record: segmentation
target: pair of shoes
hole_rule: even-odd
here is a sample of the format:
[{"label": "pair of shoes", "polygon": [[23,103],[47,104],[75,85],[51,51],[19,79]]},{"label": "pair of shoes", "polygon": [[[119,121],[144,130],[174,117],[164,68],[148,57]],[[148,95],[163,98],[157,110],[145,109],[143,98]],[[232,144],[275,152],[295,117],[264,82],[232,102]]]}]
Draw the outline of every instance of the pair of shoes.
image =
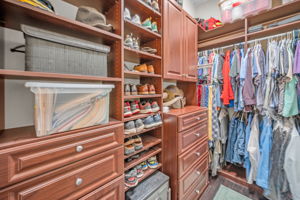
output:
[{"label": "pair of shoes", "polygon": [[143,85],[137,85],[138,95],[147,95],[156,94],[155,87],[153,84],[145,84]]},{"label": "pair of shoes", "polygon": [[159,113],[152,116],[149,116],[144,119],[143,118],[144,128],[149,129],[147,128],[152,128],[158,126],[160,126],[162,123],[161,115]]},{"label": "pair of shoes", "polygon": [[155,10],[159,12],[159,5],[157,0],[151,0],[153,1],[149,0],[143,0],[144,2],[150,6]]},{"label": "pair of shoes", "polygon": [[143,147],[142,138],[139,136],[132,136],[134,137],[127,138],[125,139],[124,146],[124,153],[125,155],[129,155],[135,152],[136,151],[141,150]]},{"label": "pair of shoes", "polygon": [[158,167],[158,162],[156,156],[152,156],[154,157],[150,157],[147,161],[147,163],[148,167],[153,169]]},{"label": "pair of shoes", "polygon": [[138,25],[141,25],[141,21],[140,16],[136,14],[132,17],[131,16],[130,10],[127,8],[125,8],[124,13],[124,19],[132,22]]},{"label": "pair of shoes", "polygon": [[153,54],[157,53],[157,49],[156,49],[149,47],[142,47],[141,50],[145,52]]},{"label": "pair of shoes", "polygon": [[136,186],[138,183],[138,179],[137,175],[138,173],[137,168],[132,168],[134,169],[131,169],[125,172],[125,184],[126,186],[131,188]]},{"label": "pair of shoes", "polygon": [[132,155],[132,156],[126,159],[125,158],[125,162],[131,162],[131,161],[139,158],[140,156],[140,154],[135,154],[137,155]]},{"label": "pair of shoes", "polygon": [[139,50],[140,49],[139,38],[137,37],[133,37],[133,35],[132,34],[128,34],[127,36],[126,34],[126,37],[124,41],[124,45],[130,48]]},{"label": "pair of shoes", "polygon": [[134,66],[134,71],[140,72],[144,72],[152,74],[156,73],[154,72],[154,68],[153,65],[140,64],[142,65],[138,65]]},{"label": "pair of shoes", "polygon": [[159,105],[158,105],[157,101],[142,101],[142,103],[141,101],[139,105],[140,107],[140,113],[146,114],[158,112],[160,109]]},{"label": "pair of shoes", "polygon": [[157,24],[158,23],[150,21],[153,19],[150,17],[146,18],[142,23],[142,26],[147,29],[151,30],[158,33],[158,29]]},{"label": "pair of shoes", "polygon": [[124,117],[129,117],[135,114],[136,114],[140,113],[140,109],[139,102],[137,101],[134,101],[130,102],[124,102]]},{"label": "pair of shoes", "polygon": [[127,135],[140,132],[144,130],[144,124],[142,119],[136,119],[138,120],[126,122],[124,125],[125,134]]},{"label": "pair of shoes", "polygon": [[137,95],[138,93],[136,85],[132,84],[125,84],[124,87],[124,95],[126,96],[133,95]]},{"label": "pair of shoes", "polygon": [[[148,113],[152,113],[157,112],[161,109],[156,101],[149,102],[151,101],[145,101],[139,102],[135,100],[136,101],[126,102],[124,104],[124,117],[129,117],[135,114],[141,113],[145,114]],[[133,127],[133,125],[131,122],[131,127]],[[139,125],[138,127],[140,127]],[[132,132],[131,130],[130,132]]]}]

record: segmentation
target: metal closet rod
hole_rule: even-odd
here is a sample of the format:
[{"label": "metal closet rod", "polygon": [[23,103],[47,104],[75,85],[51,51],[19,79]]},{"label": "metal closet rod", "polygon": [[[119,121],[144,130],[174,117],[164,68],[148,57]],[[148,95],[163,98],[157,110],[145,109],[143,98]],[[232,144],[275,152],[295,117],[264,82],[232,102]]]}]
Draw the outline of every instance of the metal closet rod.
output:
[{"label": "metal closet rod", "polygon": [[[294,31],[291,31],[279,34],[274,35],[261,38],[255,39],[248,41],[247,42],[247,44],[251,44],[251,43],[260,41],[274,38],[284,36],[289,34],[293,34],[295,30],[293,30]],[[237,43],[221,47],[209,49],[212,50],[216,50],[225,49],[231,47],[237,46],[238,45],[242,45],[246,43],[246,42],[239,42],[241,43]],[[203,50],[205,51],[201,51],[198,53],[202,52],[209,51],[207,50]],[[300,31],[300,29],[298,29],[295,31]]]}]

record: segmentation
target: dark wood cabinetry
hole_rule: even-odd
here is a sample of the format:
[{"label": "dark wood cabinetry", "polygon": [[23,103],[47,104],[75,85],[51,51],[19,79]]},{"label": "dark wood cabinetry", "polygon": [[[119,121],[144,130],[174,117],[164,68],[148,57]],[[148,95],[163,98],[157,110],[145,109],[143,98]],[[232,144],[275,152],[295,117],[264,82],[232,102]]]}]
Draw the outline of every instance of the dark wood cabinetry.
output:
[{"label": "dark wood cabinetry", "polygon": [[196,106],[188,106],[182,109],[175,109],[164,115],[164,131],[166,140],[163,141],[163,172],[170,176],[170,182],[172,194],[172,200],[198,199],[208,184],[208,155],[207,132],[207,109]]},{"label": "dark wood cabinetry", "polygon": [[197,67],[197,39],[198,35],[197,22],[190,16],[180,7],[172,1],[164,1],[164,78],[168,79],[172,79],[184,81],[196,81],[197,79],[196,73]]}]

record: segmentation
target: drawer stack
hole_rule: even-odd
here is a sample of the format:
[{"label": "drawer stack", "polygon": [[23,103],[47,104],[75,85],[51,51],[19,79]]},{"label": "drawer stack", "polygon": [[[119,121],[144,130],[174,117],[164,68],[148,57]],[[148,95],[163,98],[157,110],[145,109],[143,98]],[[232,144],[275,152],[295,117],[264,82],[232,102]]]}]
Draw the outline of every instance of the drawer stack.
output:
[{"label": "drawer stack", "polygon": [[124,183],[123,172],[124,168],[123,161],[123,124],[115,124],[117,125],[95,128],[96,127],[72,131],[47,137],[26,139],[20,140],[2,147],[0,147],[0,199],[101,199],[114,199],[116,200],[124,198]]},{"label": "drawer stack", "polygon": [[170,183],[172,191],[172,199],[198,199],[208,184],[208,155],[207,132],[208,129],[207,124],[207,109],[194,106],[189,106],[182,109],[171,110],[170,112],[164,115],[164,130],[163,153],[163,172],[170,176],[171,180]]}]

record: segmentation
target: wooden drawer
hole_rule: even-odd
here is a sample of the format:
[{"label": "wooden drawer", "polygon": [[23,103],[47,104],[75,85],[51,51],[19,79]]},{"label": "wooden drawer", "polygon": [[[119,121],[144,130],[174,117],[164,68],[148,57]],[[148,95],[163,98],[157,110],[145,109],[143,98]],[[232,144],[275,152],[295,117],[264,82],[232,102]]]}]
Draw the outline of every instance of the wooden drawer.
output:
[{"label": "wooden drawer", "polygon": [[199,162],[189,171],[179,180],[179,197],[181,198],[188,194],[188,192],[192,187],[195,184],[199,182],[200,182],[200,180],[205,178],[207,176],[208,166],[208,159],[206,155],[200,162]]},{"label": "wooden drawer", "polygon": [[92,129],[84,132],[75,133],[70,135],[47,139],[37,142],[23,145],[7,149],[0,150],[0,188],[5,186],[10,185],[41,174],[78,161],[83,159],[122,145],[123,139],[123,124],[96,129]]},{"label": "wooden drawer", "polygon": [[118,178],[93,191],[90,193],[80,198],[79,200],[96,200],[100,199],[107,200],[121,200],[125,199],[124,184],[124,176],[122,176]]},{"label": "wooden drawer", "polygon": [[206,172],[205,176],[200,181],[200,182],[193,187],[191,189],[183,199],[189,200],[187,199],[193,200],[200,199],[198,198],[202,195],[206,188],[208,184],[208,172]]},{"label": "wooden drawer", "polygon": [[110,150],[75,163],[39,176],[4,189],[0,191],[0,199],[19,200],[26,200],[49,199],[53,200],[64,199],[77,199],[109,182],[113,179],[122,175],[124,170],[123,163],[123,147],[119,147],[116,149]]},{"label": "wooden drawer", "polygon": [[179,133],[178,136],[178,154],[180,154],[184,152],[189,149],[190,149],[191,146],[196,143],[203,140],[206,136],[207,138],[208,132],[207,121],[205,122],[200,124],[185,131]]},{"label": "wooden drawer", "polygon": [[178,132],[188,129],[194,126],[199,124],[206,123],[207,119],[207,110],[203,110],[201,111],[192,113],[184,115],[178,117]]},{"label": "wooden drawer", "polygon": [[208,145],[206,139],[205,141],[197,143],[191,150],[179,156],[178,163],[179,177],[183,176],[192,166],[207,154],[208,150]]}]

